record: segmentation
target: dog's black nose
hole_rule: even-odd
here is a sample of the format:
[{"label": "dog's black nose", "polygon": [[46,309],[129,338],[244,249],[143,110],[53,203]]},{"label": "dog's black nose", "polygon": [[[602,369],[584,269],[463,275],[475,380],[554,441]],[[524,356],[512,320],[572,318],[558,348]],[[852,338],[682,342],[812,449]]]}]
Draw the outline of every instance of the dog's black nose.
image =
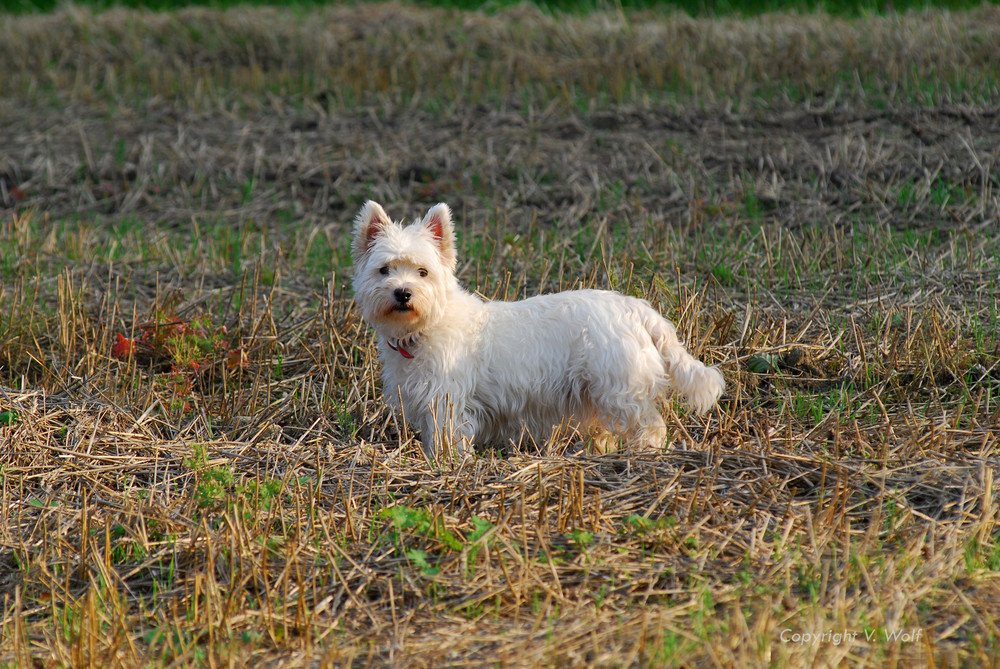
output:
[{"label": "dog's black nose", "polygon": [[409,289],[403,288],[396,288],[393,293],[396,300],[399,304],[407,304],[411,297],[411,293]]}]

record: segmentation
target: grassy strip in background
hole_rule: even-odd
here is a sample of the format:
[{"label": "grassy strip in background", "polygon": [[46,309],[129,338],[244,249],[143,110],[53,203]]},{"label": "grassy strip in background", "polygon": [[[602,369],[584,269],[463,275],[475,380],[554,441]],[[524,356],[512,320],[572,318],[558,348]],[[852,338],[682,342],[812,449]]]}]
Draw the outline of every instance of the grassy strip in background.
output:
[{"label": "grassy strip in background", "polygon": [[260,107],[275,98],[303,107],[317,105],[331,112],[352,110],[359,105],[379,110],[412,107],[438,113],[483,106],[528,112],[553,107],[583,111],[615,104],[655,107],[688,103],[727,106],[801,104],[828,109],[844,103],[871,107],[988,103],[1000,99],[1000,8],[991,6],[965,13],[931,12],[902,16],[847,19],[824,16],[769,15],[751,19],[694,19],[680,15],[600,13],[556,18],[525,5],[491,14],[415,8],[394,4],[374,4],[357,7],[337,6],[300,14],[269,8],[242,8],[223,11],[195,8],[161,14],[121,9],[99,14],[77,6],[50,15],[11,17],[1,24],[0,93],[8,100],[64,105],[69,102],[127,104],[164,99],[200,109]]},{"label": "grassy strip in background", "polygon": [[[945,9],[964,10],[975,8],[983,4],[983,0],[794,0],[788,2],[777,0],[668,0],[537,0],[532,4],[544,10],[580,14],[618,9],[633,11],[638,10],[677,11],[696,17],[747,16],[776,12],[810,13],[821,12],[839,16],[865,16],[913,10]],[[289,3],[276,3],[256,0],[77,0],[74,4],[100,10],[122,7],[160,11],[196,6],[223,9],[241,6],[254,6],[281,5],[299,11],[330,5],[362,5],[362,0],[326,2],[322,0],[295,0]],[[523,0],[424,0],[408,3],[414,6],[430,6],[491,11],[523,4]],[[1,0],[0,12],[21,13],[49,12],[67,3],[58,0]]]}]

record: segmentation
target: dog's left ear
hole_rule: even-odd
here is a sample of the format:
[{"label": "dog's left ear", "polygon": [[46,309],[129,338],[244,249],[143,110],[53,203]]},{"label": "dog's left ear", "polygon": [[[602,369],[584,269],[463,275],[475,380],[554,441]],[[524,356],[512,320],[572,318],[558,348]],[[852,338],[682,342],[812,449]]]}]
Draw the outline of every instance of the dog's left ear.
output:
[{"label": "dog's left ear", "polygon": [[444,266],[454,273],[457,263],[454,233],[450,209],[446,203],[439,203],[431,208],[425,216],[422,222],[425,227],[438,247]]}]

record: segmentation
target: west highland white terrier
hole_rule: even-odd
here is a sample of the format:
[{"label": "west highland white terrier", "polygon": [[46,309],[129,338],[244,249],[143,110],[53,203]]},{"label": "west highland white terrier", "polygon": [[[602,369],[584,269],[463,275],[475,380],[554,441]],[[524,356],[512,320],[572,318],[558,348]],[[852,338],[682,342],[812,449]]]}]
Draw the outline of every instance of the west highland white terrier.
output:
[{"label": "west highland white terrier", "polygon": [[655,402],[671,387],[699,414],[714,406],[726,386],[722,374],[691,356],[679,341],[674,326],[643,300],[604,290],[578,290],[542,295],[519,301],[485,301],[461,288],[456,277],[456,253],[451,211],[445,203],[437,204],[407,227],[393,222],[379,204],[368,200],[356,216],[353,246],[355,298],[365,320],[376,330],[383,374],[383,392],[389,402],[419,434],[425,451],[432,461],[442,454],[464,455],[474,446],[503,445],[529,438],[542,445],[559,428],[574,429],[598,451],[608,450],[620,438],[626,446],[663,447],[667,428]]}]

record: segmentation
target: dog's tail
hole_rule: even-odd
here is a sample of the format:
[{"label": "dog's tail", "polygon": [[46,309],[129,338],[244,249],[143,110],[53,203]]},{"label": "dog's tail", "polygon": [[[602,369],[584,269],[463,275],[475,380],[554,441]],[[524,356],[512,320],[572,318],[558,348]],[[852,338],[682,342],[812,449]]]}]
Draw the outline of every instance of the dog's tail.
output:
[{"label": "dog's tail", "polygon": [[685,400],[689,407],[701,415],[710,409],[715,405],[725,389],[725,381],[720,371],[714,366],[710,367],[693,357],[679,341],[674,325],[651,309],[644,320],[646,328],[666,365],[669,383]]}]

